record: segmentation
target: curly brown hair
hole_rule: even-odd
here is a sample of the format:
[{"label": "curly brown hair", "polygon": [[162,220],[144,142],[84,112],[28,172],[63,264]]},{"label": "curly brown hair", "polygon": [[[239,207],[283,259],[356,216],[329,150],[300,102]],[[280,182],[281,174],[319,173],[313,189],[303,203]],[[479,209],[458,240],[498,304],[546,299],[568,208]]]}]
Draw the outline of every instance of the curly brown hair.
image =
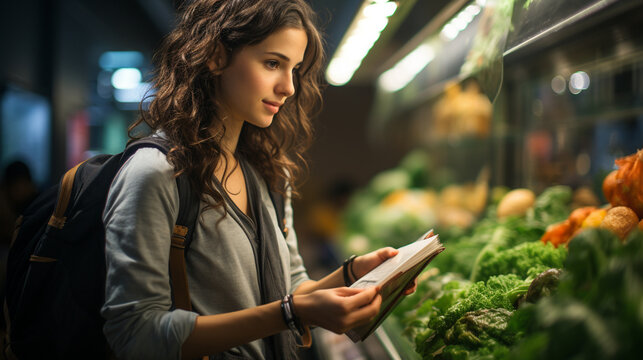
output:
[{"label": "curly brown hair", "polygon": [[308,169],[303,154],[312,141],[312,129],[310,117],[320,109],[322,99],[320,89],[320,72],[324,55],[321,37],[315,25],[313,12],[305,0],[195,0],[182,7],[178,25],[164,40],[154,57],[156,68],[153,77],[153,87],[156,91],[147,111],[141,110],[141,117],[129,128],[130,138],[135,139],[134,129],[144,121],[153,131],[162,130],[173,146],[166,158],[174,168],[176,176],[186,172],[203,200],[209,195],[214,201],[214,206],[222,206],[223,200],[213,181],[215,170],[220,161],[227,162],[221,143],[225,132],[220,105],[216,102],[219,78],[207,65],[216,55],[224,51],[227,62],[220,68],[225,68],[243,47],[259,43],[276,31],[285,28],[296,28],[306,31],[308,41],[302,64],[293,77],[295,92],[280,109],[269,128],[259,128],[248,123],[244,124],[237,146],[237,153],[243,156],[259,171],[271,189],[284,193],[284,184],[288,183],[296,195],[297,184]]}]

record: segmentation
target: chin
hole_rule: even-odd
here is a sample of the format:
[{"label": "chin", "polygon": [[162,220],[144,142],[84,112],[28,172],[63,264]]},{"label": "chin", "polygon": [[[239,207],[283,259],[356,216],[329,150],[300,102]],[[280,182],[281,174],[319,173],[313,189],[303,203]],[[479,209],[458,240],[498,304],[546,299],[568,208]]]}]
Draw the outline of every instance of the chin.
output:
[{"label": "chin", "polygon": [[272,117],[269,119],[257,119],[257,121],[253,121],[251,124],[259,128],[267,128],[273,123],[273,119]]}]

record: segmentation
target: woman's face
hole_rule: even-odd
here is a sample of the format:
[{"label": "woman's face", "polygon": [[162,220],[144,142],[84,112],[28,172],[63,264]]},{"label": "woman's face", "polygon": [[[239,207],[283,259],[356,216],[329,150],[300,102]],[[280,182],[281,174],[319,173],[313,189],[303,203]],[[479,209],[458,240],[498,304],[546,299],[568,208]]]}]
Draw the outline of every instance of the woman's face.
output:
[{"label": "woman's face", "polygon": [[247,122],[258,127],[268,127],[272,122],[274,116],[287,99],[294,94],[293,73],[302,62],[307,44],[307,37],[304,30],[293,28],[284,28],[273,33],[260,43],[242,48],[233,58],[229,65],[221,74],[221,93],[226,112],[234,122]]}]

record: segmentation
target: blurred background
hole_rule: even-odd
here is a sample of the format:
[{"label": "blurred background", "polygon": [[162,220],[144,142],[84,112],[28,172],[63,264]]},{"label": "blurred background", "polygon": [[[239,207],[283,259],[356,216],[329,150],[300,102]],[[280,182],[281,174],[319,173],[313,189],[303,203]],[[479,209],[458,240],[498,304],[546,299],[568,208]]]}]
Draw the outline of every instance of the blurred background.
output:
[{"label": "blurred background", "polygon": [[[447,239],[469,233],[510,189],[526,188],[538,195],[555,185],[567,185],[577,201],[595,206],[609,203],[602,190],[603,178],[616,168],[614,161],[643,148],[643,4],[640,0],[308,0],[318,14],[326,42],[324,109],[314,121],[317,138],[309,153],[311,173],[296,204],[296,225],[302,253],[312,276],[318,278],[341,263],[346,256],[388,245],[402,246],[433,226]],[[57,182],[66,170],[94,154],[121,152],[127,140],[126,128],[136,119],[142,94],[149,89],[152,53],[173,26],[182,0],[20,0],[0,3],[0,167],[2,171],[2,246],[6,254],[15,218],[36,193]],[[325,358],[397,358],[412,358],[418,354],[395,342],[380,337],[369,351],[330,337],[323,341]]]}]

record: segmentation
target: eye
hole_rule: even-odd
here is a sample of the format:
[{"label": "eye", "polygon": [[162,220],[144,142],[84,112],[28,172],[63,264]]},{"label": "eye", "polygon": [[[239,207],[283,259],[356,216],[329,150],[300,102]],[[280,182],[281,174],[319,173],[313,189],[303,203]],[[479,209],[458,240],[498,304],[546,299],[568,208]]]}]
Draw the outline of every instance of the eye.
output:
[{"label": "eye", "polygon": [[275,69],[279,68],[279,62],[276,60],[267,60],[265,63],[266,67],[270,69]]}]

